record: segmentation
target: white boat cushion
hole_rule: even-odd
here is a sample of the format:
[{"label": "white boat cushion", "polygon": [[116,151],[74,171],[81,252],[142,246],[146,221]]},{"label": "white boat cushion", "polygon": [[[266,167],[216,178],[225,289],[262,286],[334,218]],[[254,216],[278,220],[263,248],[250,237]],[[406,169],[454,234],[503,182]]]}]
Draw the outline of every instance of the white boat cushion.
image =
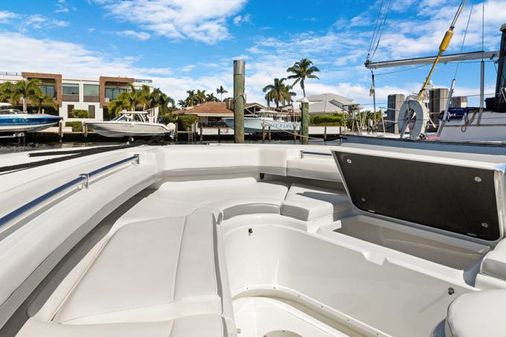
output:
[{"label": "white boat cushion", "polygon": [[180,318],[174,320],[145,323],[130,323],[75,325],[71,325],[43,322],[31,319],[25,324],[16,337],[106,337],[199,337],[203,336],[210,337],[221,337],[234,335],[229,332],[220,315],[199,315]]},{"label": "white boat cushion", "polygon": [[62,282],[37,314],[28,320],[17,337],[64,336],[75,337],[88,336],[158,336],[162,337],[211,336],[221,337],[234,334],[230,294],[224,265],[220,260],[223,256],[221,235],[212,213],[198,211],[186,217],[158,219],[115,226],[107,236],[89,252]]},{"label": "white boat cushion", "polygon": [[490,337],[504,337],[506,334],[506,321],[503,314],[506,310],[506,290],[500,290],[490,290],[473,293],[469,293],[462,295],[450,304],[448,310],[445,328],[446,337],[479,337],[483,336]]},{"label": "white boat cushion", "polygon": [[501,279],[506,281],[506,240],[501,240],[496,246],[493,250],[486,254],[481,264],[480,271],[483,274]]},{"label": "white boat cushion", "polygon": [[242,214],[261,213],[279,213],[282,202],[286,195],[288,189],[285,185],[258,182],[253,178],[237,178],[235,179],[226,179],[177,182],[168,182],[161,185],[159,189],[134,206],[119,219],[117,223],[126,223],[162,217],[187,215],[198,209],[204,209],[214,212],[217,217],[220,212],[227,218]]},{"label": "white boat cushion", "polygon": [[317,190],[294,184],[290,188],[285,201],[283,203],[281,209],[281,214],[305,221],[311,221],[320,218],[325,217],[326,220],[332,221],[337,220],[339,216],[352,209],[351,203],[346,195],[338,194],[328,191]]}]

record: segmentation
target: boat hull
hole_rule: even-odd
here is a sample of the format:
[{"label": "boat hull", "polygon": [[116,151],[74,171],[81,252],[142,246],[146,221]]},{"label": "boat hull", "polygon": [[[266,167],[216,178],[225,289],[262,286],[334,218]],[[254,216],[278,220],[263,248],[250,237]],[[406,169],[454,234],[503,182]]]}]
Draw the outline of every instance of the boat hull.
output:
[{"label": "boat hull", "polygon": [[164,125],[163,124],[128,122],[103,121],[105,122],[98,122],[86,123],[86,125],[91,126],[95,132],[105,137],[117,138],[120,137],[128,137],[157,136],[167,134],[173,131]]},{"label": "boat hull", "polygon": [[[247,133],[260,133],[264,131],[277,132],[291,132],[300,128],[300,123],[296,122],[279,121],[259,118],[250,118],[246,117],[244,120],[244,131]],[[234,118],[222,118],[223,122],[229,127],[233,129],[234,127]]]},{"label": "boat hull", "polygon": [[25,132],[34,132],[42,130],[57,124],[62,118],[57,116],[47,115],[14,114],[12,115],[0,115],[0,133]]}]

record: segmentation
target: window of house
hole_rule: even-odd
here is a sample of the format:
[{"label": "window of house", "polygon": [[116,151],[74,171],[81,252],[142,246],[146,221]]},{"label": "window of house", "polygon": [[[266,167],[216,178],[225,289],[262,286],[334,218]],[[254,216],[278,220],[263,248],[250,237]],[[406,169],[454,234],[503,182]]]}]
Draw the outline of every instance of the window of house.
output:
[{"label": "window of house", "polygon": [[41,91],[46,95],[52,98],[55,98],[56,96],[56,92],[55,87],[54,85],[42,84],[40,87]]},{"label": "window of house", "polygon": [[68,105],[67,108],[68,115],[70,116],[72,112],[74,109],[74,105]]},{"label": "window of house", "polygon": [[79,96],[79,85],[77,84],[64,84],[63,87],[63,95],[74,96]]},{"label": "window of house", "polygon": [[84,92],[84,96],[99,96],[99,87],[98,85],[90,84],[84,84],[84,89],[83,87]]},{"label": "window of house", "polygon": [[112,100],[119,96],[121,93],[130,91],[129,90],[129,87],[121,86],[106,86],[105,91],[105,97],[109,99],[110,100]]}]

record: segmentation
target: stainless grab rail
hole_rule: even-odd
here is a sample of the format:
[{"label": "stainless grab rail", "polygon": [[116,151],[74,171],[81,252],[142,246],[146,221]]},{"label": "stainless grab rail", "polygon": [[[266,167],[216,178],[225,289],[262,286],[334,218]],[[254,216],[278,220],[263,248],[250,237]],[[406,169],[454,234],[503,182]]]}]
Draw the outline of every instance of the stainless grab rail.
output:
[{"label": "stainless grab rail", "polygon": [[133,156],[126,158],[104,166],[88,173],[82,174],[68,182],[61,185],[30,201],[1,217],[0,218],[0,228],[8,223],[24,214],[28,211],[43,203],[45,201],[58,195],[76,185],[82,183],[84,188],[89,188],[89,179],[99,174],[125,163],[134,162],[139,163],[139,154],[134,154]]},{"label": "stainless grab rail", "polygon": [[300,157],[303,158],[305,154],[310,155],[324,156],[328,156],[330,157],[333,155],[329,153],[314,152],[312,151],[307,151],[301,150],[300,153]]}]

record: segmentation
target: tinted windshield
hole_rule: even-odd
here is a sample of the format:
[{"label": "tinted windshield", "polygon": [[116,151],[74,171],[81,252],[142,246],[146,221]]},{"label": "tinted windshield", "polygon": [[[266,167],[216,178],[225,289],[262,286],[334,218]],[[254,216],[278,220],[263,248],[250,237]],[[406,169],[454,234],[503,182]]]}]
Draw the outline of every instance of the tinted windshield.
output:
[{"label": "tinted windshield", "polygon": [[16,109],[0,109],[0,114],[21,114],[22,112],[20,110]]}]

